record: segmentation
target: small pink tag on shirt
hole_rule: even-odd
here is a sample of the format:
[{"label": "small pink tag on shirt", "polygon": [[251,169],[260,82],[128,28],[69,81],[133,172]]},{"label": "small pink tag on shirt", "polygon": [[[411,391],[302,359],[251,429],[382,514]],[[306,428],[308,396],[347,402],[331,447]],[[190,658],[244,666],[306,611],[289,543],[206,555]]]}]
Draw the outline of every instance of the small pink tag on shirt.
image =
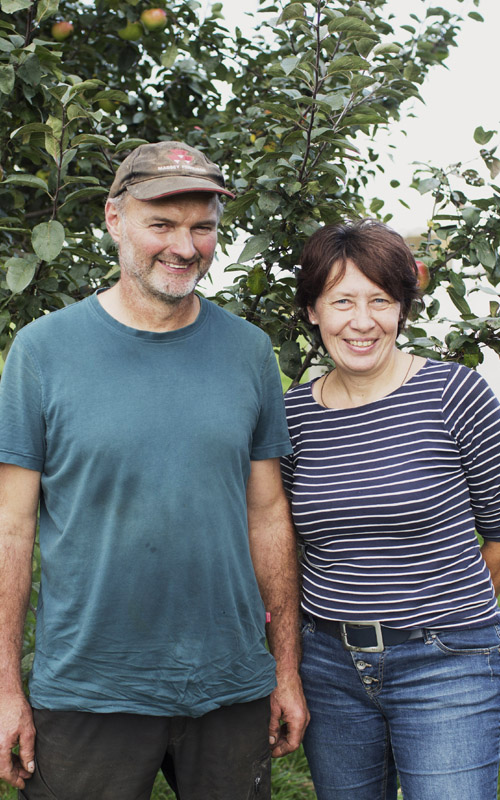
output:
[{"label": "small pink tag on shirt", "polygon": [[266,612],[266,623],[270,623],[271,621],[271,612]]}]

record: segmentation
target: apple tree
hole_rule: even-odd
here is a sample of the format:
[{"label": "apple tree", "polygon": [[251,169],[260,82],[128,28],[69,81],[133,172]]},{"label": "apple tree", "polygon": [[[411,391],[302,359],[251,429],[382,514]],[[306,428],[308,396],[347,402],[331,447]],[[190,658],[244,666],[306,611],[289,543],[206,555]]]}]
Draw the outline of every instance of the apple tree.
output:
[{"label": "apple tree", "polygon": [[[495,154],[494,138],[497,132],[477,127],[474,134],[476,153],[474,159],[444,167],[422,164],[415,173],[413,187],[430,199],[430,216],[427,231],[417,246],[417,256],[427,268],[429,281],[425,287],[422,307],[406,331],[409,347],[421,355],[458,361],[472,368],[483,362],[485,349],[490,348],[500,356],[500,186],[496,181],[500,171],[500,160]],[[436,319],[445,322],[447,330],[443,340],[433,330]],[[443,301],[446,295],[448,299],[447,305],[455,309],[453,318],[443,316]]]},{"label": "apple tree", "polygon": [[[0,0],[0,351],[5,355],[17,330],[38,316],[71,303],[118,278],[116,255],[103,223],[103,203],[118,163],[137,143],[177,138],[204,150],[223,167],[238,198],[227,204],[220,233],[223,247],[239,235],[246,241],[236,263],[228,266],[228,286],[212,299],[265,329],[271,337],[285,374],[297,380],[323,353],[293,309],[295,271],[305,239],[321,224],[356,216],[383,216],[382,200],[365,201],[368,176],[380,167],[376,133],[380,126],[397,124],[406,101],[416,97],[428,73],[444,63],[460,29],[461,16],[425,0],[410,14],[411,24],[398,25],[385,0],[261,0],[253,35],[227,33],[219,2],[204,10],[198,0],[159,0],[155,6],[145,0]],[[464,193],[446,237],[425,246],[421,257],[431,268],[433,288],[449,280],[458,298],[464,278],[450,269],[447,246],[468,241],[467,257],[478,274],[497,275],[491,263],[498,243],[492,233],[495,201],[469,204]],[[472,330],[457,328],[457,339],[430,345],[418,317],[409,335],[414,346],[461,358]],[[438,205],[447,199],[447,180],[433,174],[417,185],[435,191]],[[431,298],[420,315],[423,320],[438,312]],[[452,0],[459,11],[463,0]]]}]

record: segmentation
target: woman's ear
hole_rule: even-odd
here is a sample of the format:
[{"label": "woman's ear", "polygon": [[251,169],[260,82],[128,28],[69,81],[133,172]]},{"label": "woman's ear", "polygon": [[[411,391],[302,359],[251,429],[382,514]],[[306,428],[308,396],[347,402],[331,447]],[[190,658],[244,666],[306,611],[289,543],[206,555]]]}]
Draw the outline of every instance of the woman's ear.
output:
[{"label": "woman's ear", "polygon": [[313,306],[309,306],[308,305],[307,310],[308,317],[310,324],[315,325],[319,324],[318,323],[317,316],[316,314]]}]

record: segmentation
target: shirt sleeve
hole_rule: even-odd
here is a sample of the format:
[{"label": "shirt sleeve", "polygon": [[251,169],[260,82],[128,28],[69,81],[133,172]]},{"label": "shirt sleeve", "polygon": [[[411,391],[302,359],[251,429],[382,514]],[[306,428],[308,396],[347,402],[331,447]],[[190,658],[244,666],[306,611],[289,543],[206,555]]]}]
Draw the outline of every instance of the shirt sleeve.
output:
[{"label": "shirt sleeve", "polygon": [[45,456],[45,428],[43,416],[42,385],[40,371],[34,359],[20,341],[20,337],[16,337],[6,361],[0,383],[0,462],[7,463],[42,472]]},{"label": "shirt sleeve", "polygon": [[261,407],[257,425],[254,431],[251,454],[251,460],[261,460],[278,457],[291,452],[291,447],[286,420],[280,374],[276,360],[270,341],[268,339],[261,372]]},{"label": "shirt sleeve", "polygon": [[477,373],[460,365],[455,365],[443,394],[443,413],[445,423],[460,452],[461,461],[468,487],[477,531],[483,538],[500,541],[500,403],[485,380]]}]

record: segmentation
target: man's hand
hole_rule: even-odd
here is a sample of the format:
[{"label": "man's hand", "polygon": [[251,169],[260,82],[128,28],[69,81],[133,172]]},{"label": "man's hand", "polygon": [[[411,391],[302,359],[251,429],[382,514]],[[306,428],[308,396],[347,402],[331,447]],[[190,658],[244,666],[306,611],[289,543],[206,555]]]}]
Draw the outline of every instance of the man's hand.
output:
[{"label": "man's hand", "polygon": [[[34,754],[35,730],[30,706],[23,694],[0,695],[0,777],[17,789],[24,789],[25,781],[31,777],[35,769]],[[19,755],[12,752],[19,743]]]},{"label": "man's hand", "polygon": [[284,756],[292,752],[298,748],[302,740],[310,718],[303,692],[300,677],[296,674],[286,680],[278,680],[278,685],[271,695],[271,714],[269,730],[269,735],[272,757],[276,758]]}]

